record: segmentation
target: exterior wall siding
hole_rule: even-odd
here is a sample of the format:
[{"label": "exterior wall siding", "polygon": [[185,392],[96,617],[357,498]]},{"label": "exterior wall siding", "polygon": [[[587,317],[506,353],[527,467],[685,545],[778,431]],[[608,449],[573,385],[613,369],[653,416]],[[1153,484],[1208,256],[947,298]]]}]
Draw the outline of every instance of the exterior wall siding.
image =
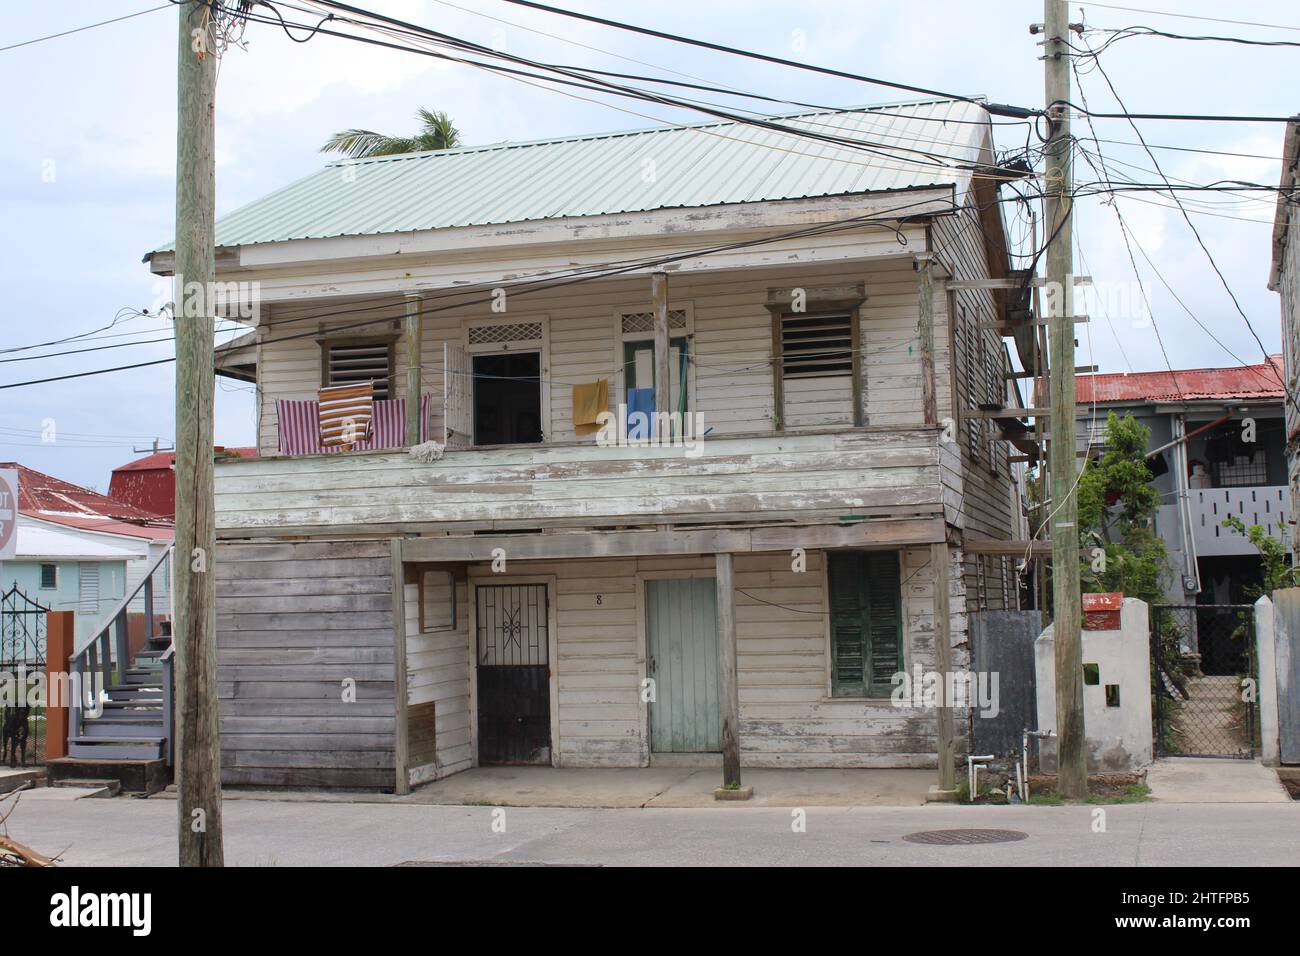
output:
[{"label": "exterior wall siding", "polygon": [[[215,561],[222,784],[375,788],[393,786],[395,733],[391,553],[387,540],[219,544]],[[345,701],[346,680],[355,682],[355,701]]]}]

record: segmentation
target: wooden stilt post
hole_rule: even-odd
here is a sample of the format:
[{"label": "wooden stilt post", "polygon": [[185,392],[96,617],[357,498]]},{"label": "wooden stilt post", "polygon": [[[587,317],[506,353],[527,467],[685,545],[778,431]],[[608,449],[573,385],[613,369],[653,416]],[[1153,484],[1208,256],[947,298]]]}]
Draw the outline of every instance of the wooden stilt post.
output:
[{"label": "wooden stilt post", "polygon": [[[931,543],[931,556],[933,591],[933,628],[935,652],[935,669],[943,680],[943,687],[950,686],[947,678],[952,672],[952,658],[950,616],[950,565],[948,544],[944,543]],[[938,711],[937,745],[939,778],[938,786],[941,791],[955,790],[954,745],[955,734],[952,702],[944,696]]]},{"label": "wooden stilt post", "polygon": [[406,353],[405,412],[405,444],[409,447],[421,443],[421,353],[422,349],[421,298],[417,295],[407,295],[404,323],[404,345]]},{"label": "wooden stilt post", "polygon": [[718,552],[716,556],[716,575],[719,641],[720,704],[723,762],[723,789],[736,791],[741,787],[741,773],[739,753],[737,643],[734,597],[733,555],[728,552]]}]

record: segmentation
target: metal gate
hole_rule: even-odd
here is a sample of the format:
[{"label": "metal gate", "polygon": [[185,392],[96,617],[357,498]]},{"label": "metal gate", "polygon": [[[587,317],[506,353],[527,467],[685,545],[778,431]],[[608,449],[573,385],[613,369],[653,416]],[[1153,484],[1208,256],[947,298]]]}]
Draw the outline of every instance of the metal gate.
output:
[{"label": "metal gate", "polygon": [[38,680],[44,671],[46,648],[46,615],[50,609],[27,597],[15,584],[0,596],[0,764],[13,767],[44,763],[46,722],[44,708],[37,698]]},{"label": "metal gate", "polygon": [[482,764],[551,764],[548,599],[546,584],[517,585],[479,585],[476,589],[477,699],[479,758]]},{"label": "metal gate", "polygon": [[1252,758],[1257,754],[1258,734],[1256,707],[1257,666],[1253,609],[1249,604],[1151,606],[1151,647],[1154,738],[1157,756],[1182,756]]}]

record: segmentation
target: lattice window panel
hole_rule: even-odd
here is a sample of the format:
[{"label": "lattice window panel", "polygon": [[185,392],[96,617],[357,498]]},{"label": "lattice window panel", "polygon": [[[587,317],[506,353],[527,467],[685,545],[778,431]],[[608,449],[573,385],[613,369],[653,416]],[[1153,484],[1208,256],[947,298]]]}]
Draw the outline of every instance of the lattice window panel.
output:
[{"label": "lattice window panel", "polygon": [[534,341],[540,341],[543,336],[541,322],[528,322],[493,325],[482,325],[469,327],[468,340],[471,345]]},{"label": "lattice window panel", "polygon": [[[652,333],[654,328],[654,312],[640,312],[638,313],[624,313],[621,318],[623,334]],[[669,330],[685,330],[687,326],[687,314],[685,309],[669,309]]]}]

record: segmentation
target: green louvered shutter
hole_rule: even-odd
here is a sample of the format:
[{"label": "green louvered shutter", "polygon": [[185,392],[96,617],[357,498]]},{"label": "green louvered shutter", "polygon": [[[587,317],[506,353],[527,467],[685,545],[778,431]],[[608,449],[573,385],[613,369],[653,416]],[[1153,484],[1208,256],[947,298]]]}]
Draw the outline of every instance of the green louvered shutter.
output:
[{"label": "green louvered shutter", "polygon": [[866,694],[867,649],[864,640],[863,617],[866,569],[865,554],[858,552],[832,552],[829,556],[828,574],[832,653],[832,696],[860,697]]},{"label": "green louvered shutter", "polygon": [[866,579],[868,595],[867,608],[869,642],[868,667],[869,695],[875,697],[888,697],[893,689],[892,677],[903,668],[902,654],[901,599],[899,557],[896,552],[870,552],[865,555],[867,568]]},{"label": "green louvered shutter", "polygon": [[828,566],[829,602],[831,621],[832,695],[838,697],[888,697],[893,688],[891,678],[902,666],[899,562],[897,552],[830,552]]}]

